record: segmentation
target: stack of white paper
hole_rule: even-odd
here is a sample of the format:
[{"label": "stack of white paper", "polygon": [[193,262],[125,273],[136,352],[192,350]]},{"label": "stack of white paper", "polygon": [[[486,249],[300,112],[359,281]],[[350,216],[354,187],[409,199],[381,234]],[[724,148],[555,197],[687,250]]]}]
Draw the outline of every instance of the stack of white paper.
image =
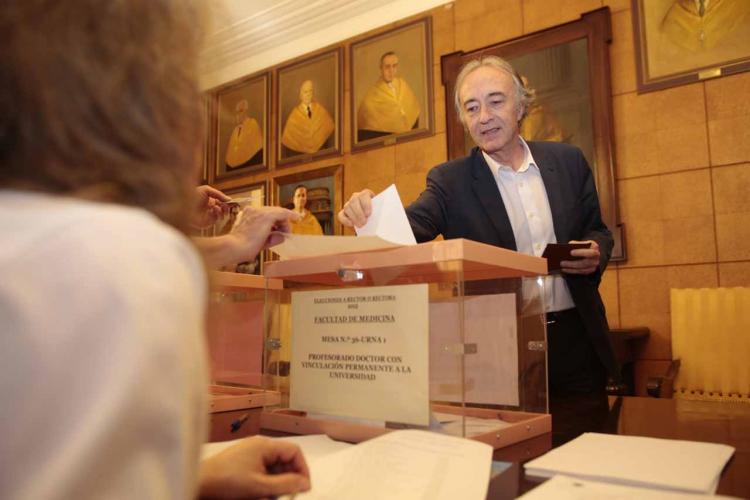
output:
[{"label": "stack of white paper", "polygon": [[525,464],[526,474],[547,477],[557,474],[564,474],[584,479],[644,487],[705,494],[715,492],[722,469],[734,452],[734,447],[721,444],[593,433],[586,433],[566,444],[554,449],[542,456]]},{"label": "stack of white paper", "polygon": [[729,499],[734,497],[707,495],[699,495],[642,488],[576,479],[566,476],[558,475],[522,496],[520,500],[652,500],[689,500],[712,499]]},{"label": "stack of white paper", "polygon": [[[482,500],[486,497],[490,476],[493,448],[484,443],[417,430],[397,430],[356,445],[336,442],[323,435],[280,438],[294,442],[300,446],[310,469],[312,488],[308,493],[295,495],[294,499],[338,499],[355,498],[359,500],[402,499],[420,498],[434,500]],[[203,460],[233,445],[236,441],[203,445],[202,456]]]},{"label": "stack of white paper", "polygon": [[[292,442],[298,445],[302,451],[307,461],[315,460],[321,457],[354,446],[351,444],[332,440],[332,439],[325,435],[306,435],[304,436],[293,436],[274,438],[281,440]],[[203,444],[201,451],[201,460],[204,460],[219,453],[232,446],[238,443],[241,439]]]},{"label": "stack of white paper", "polygon": [[398,430],[308,462],[310,468],[312,488],[309,492],[297,495],[294,499],[342,499],[355,498],[359,500],[402,499],[463,500],[482,500],[486,498],[491,469],[492,447],[484,443],[417,430]]}]

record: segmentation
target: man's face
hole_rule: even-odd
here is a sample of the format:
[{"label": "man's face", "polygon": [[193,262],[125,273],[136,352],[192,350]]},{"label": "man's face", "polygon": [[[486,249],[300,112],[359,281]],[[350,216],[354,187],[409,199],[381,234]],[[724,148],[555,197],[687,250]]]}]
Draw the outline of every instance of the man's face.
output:
[{"label": "man's face", "polygon": [[311,104],[313,97],[314,92],[313,88],[313,84],[310,80],[303,82],[300,88],[300,92],[299,94],[300,100],[303,104],[307,105]]},{"label": "man's face", "polygon": [[237,125],[242,124],[247,116],[247,102],[243,100],[238,102],[235,108],[235,119]]},{"label": "man's face", "polygon": [[294,193],[293,200],[294,206],[296,210],[300,210],[306,206],[307,198],[307,191],[305,187],[301,187],[296,189]]},{"label": "man's face", "polygon": [[389,83],[393,80],[397,73],[398,66],[399,60],[397,55],[392,54],[384,57],[381,66],[381,73],[382,77],[385,82]]},{"label": "man's face", "polygon": [[485,66],[481,66],[469,74],[463,82],[459,95],[462,111],[463,121],[476,144],[489,155],[502,151],[509,151],[519,133],[519,127],[518,123],[522,115],[522,110],[519,105],[516,92],[511,75],[501,69]]}]

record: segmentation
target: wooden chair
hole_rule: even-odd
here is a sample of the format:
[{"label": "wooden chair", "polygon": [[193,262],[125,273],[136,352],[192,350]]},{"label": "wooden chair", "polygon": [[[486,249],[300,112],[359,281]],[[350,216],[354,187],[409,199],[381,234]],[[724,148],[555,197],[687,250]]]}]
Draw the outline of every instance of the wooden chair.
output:
[{"label": "wooden chair", "polygon": [[714,401],[733,401],[750,403],[750,288],[745,287],[729,288],[672,289],[670,294],[671,306],[671,326],[673,361],[665,376],[649,379],[648,392],[651,396]]}]

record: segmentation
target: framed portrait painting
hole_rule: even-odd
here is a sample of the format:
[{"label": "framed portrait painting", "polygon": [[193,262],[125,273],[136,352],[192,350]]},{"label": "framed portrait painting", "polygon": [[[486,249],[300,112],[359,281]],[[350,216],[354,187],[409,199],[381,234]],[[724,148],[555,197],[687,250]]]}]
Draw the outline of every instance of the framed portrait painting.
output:
[{"label": "framed portrait painting", "polygon": [[415,22],[363,40],[352,44],[350,48],[352,131],[352,150],[363,149],[429,135],[433,132],[431,18],[425,18]]},{"label": "framed portrait painting", "polygon": [[299,234],[310,234],[327,235],[342,234],[341,225],[336,218],[336,214],[342,209],[343,183],[343,168],[340,164],[313,170],[275,177],[272,181],[273,204],[298,212],[302,217],[301,221],[292,224],[292,233]]},{"label": "framed portrait painting", "polygon": [[214,167],[214,180],[218,180],[257,171],[267,169],[269,154],[269,72],[247,78],[215,91],[215,114]]},{"label": "framed portrait painting", "polygon": [[638,91],[642,93],[734,73],[750,70],[750,1],[744,0],[631,0],[636,52]]},{"label": "framed portrait painting", "polygon": [[205,129],[203,136],[201,155],[201,166],[199,184],[205,184],[209,183],[210,161],[209,154],[211,149],[210,146],[211,138],[210,115],[211,117],[210,106],[211,100],[205,95],[202,101],[203,120]]},{"label": "framed portrait painting", "polygon": [[461,123],[453,103],[456,77],[464,63],[484,55],[496,55],[510,62],[525,85],[533,90],[534,98],[520,127],[520,133],[526,141],[555,141],[569,143],[581,149],[592,169],[599,197],[603,219],[616,237],[612,260],[625,260],[623,225],[618,224],[612,142],[611,94],[608,45],[611,41],[609,9],[603,8],[582,15],[580,20],[568,23],[467,53],[461,52],[446,55],[441,58],[442,79],[446,89],[446,126],[449,158],[456,158],[467,155],[475,145],[470,136]]},{"label": "framed portrait painting", "polygon": [[277,106],[276,110],[277,122],[277,165],[288,165],[292,163],[303,162],[341,153],[342,63],[342,49],[338,48],[296,63],[279,68],[276,80],[277,84]]},{"label": "framed portrait painting", "polygon": [[[234,202],[229,215],[216,223],[214,227],[214,235],[218,236],[229,232],[234,224],[238,214],[241,209],[247,206],[254,207],[260,207],[265,205],[266,197],[266,183],[262,182],[224,191],[231,197]],[[228,271],[233,271],[241,273],[261,275],[264,259],[262,251],[254,260],[240,263],[233,269],[225,269]]]}]

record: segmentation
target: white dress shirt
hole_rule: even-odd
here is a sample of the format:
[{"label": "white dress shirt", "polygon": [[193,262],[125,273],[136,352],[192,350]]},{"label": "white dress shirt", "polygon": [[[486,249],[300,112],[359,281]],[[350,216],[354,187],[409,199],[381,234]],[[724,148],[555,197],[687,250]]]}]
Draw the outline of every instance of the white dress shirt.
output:
[{"label": "white dress shirt", "polygon": [[[548,198],[541,174],[525,141],[519,137],[525,152],[524,162],[516,172],[511,166],[500,164],[483,151],[482,153],[494,176],[512,227],[518,252],[540,257],[548,243],[557,243]],[[544,294],[545,312],[568,310],[575,306],[564,278],[558,274],[544,277]],[[531,287],[524,285],[524,293],[528,293]]]}]

